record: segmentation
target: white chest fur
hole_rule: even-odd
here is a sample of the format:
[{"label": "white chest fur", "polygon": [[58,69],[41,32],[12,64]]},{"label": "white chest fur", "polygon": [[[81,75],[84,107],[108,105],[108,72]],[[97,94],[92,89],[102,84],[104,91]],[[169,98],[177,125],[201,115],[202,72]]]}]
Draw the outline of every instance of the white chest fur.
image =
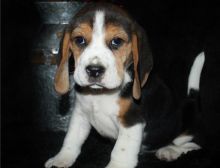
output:
[{"label": "white chest fur", "polygon": [[119,107],[118,103],[119,93],[117,92],[115,93],[99,95],[90,95],[92,94],[86,95],[78,93],[76,94],[77,102],[78,103],[79,103],[80,108],[84,114],[86,114],[87,117],[91,124],[101,135],[116,139],[118,135],[118,120],[117,115],[118,117]]}]

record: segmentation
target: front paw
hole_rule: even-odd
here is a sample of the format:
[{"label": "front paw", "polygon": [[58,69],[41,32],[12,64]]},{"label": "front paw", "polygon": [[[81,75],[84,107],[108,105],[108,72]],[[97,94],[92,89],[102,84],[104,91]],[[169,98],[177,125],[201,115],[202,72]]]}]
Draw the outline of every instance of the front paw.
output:
[{"label": "front paw", "polygon": [[132,164],[127,163],[129,162],[125,163],[113,161],[110,161],[110,163],[104,168],[133,168],[137,167]]},{"label": "front paw", "polygon": [[50,168],[54,166],[56,167],[63,168],[67,168],[73,165],[73,164],[75,160],[73,156],[74,155],[72,155],[69,153],[60,153],[58,154],[54,157],[50,158],[45,164],[45,168]]}]

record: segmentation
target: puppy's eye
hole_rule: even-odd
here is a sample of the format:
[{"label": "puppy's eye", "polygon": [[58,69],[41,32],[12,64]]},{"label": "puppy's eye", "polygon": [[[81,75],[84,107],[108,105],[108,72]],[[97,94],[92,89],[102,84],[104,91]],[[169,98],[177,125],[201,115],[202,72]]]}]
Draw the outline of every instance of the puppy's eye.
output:
[{"label": "puppy's eye", "polygon": [[76,44],[80,47],[85,47],[87,44],[85,38],[81,36],[77,36],[77,38],[76,36],[74,40]]},{"label": "puppy's eye", "polygon": [[117,49],[122,45],[124,41],[120,38],[115,38],[111,40],[109,45],[111,49]]}]

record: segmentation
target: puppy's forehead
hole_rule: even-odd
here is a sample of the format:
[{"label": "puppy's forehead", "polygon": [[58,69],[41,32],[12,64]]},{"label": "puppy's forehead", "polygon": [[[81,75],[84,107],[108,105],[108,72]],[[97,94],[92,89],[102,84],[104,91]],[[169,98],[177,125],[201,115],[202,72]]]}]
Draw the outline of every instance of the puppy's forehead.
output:
[{"label": "puppy's forehead", "polygon": [[94,22],[93,25],[93,30],[96,35],[102,35],[104,30],[103,31],[104,25],[104,19],[105,21],[104,12],[102,11],[96,11],[95,16]]},{"label": "puppy's forehead", "polygon": [[123,28],[127,34],[131,34],[132,23],[132,19],[130,18],[126,12],[117,7],[107,4],[109,5],[99,5],[95,6],[91,5],[88,5],[80,10],[75,16],[73,19],[71,26],[71,29],[73,29],[80,26],[81,24],[85,24],[85,23],[93,29],[95,25],[99,25],[99,27],[102,27],[110,24],[115,26]]}]

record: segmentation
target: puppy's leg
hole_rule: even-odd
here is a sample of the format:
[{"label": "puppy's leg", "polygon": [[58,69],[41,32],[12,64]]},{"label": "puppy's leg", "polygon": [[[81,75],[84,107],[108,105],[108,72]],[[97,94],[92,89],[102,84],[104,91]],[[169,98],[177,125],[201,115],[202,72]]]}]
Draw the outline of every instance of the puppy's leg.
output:
[{"label": "puppy's leg", "polygon": [[111,154],[111,158],[110,162],[107,166],[106,168],[135,168],[138,162],[138,156],[140,149],[141,144],[143,135],[144,124],[136,124],[136,125],[129,127],[125,127],[122,125],[120,125],[119,130],[119,135],[113,150]]},{"label": "puppy's leg", "polygon": [[188,152],[194,150],[198,150],[202,148],[194,142],[192,142],[193,136],[189,135],[181,135],[173,140],[173,143],[167,146],[161,148],[156,151],[156,155],[158,159],[164,160],[167,161],[171,161],[175,160],[181,156],[182,154],[186,154]]},{"label": "puppy's leg", "polygon": [[48,168],[53,167],[51,166],[62,167],[69,167],[74,163],[81,151],[81,147],[84,142],[88,136],[91,128],[91,126],[88,121],[85,115],[81,112],[79,108],[76,107],[73,113],[70,123],[69,128],[62,147],[60,151],[57,155],[52,158],[51,158],[45,163],[45,167]]}]

